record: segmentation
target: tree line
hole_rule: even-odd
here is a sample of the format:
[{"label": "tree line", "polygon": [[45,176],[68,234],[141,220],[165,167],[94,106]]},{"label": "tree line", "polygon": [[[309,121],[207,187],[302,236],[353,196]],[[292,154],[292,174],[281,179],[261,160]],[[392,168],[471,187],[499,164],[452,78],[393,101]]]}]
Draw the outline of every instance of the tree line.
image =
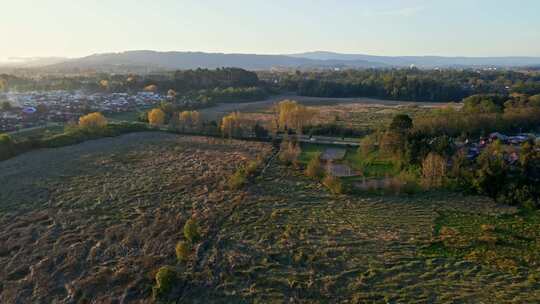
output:
[{"label": "tree line", "polygon": [[280,73],[261,73],[263,79],[274,83],[282,91],[293,91],[303,96],[322,97],[369,97],[387,99],[419,101],[431,101],[438,102],[457,101],[469,96],[477,94],[500,94],[519,93],[534,95],[540,93],[540,76],[536,73],[524,73],[516,71],[493,71],[459,70],[452,69],[444,70],[422,70],[415,68],[409,69],[376,69],[312,72]]}]

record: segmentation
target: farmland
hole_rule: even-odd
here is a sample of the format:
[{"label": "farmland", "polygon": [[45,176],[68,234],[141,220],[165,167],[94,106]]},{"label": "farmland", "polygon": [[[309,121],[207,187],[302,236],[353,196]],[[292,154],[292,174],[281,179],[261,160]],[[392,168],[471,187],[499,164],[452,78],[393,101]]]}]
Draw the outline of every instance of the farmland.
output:
[{"label": "farmland", "polygon": [[[407,196],[332,195],[317,182],[305,177],[299,170],[271,162],[267,170],[238,191],[227,190],[226,180],[238,167],[258,158],[268,158],[272,149],[269,144],[183,136],[155,132],[132,134],[86,142],[75,146],[30,152],[0,163],[0,269],[0,302],[68,303],[98,301],[151,302],[156,269],[167,264],[180,274],[168,300],[201,303],[336,303],[413,303],[498,302],[531,303],[540,300],[539,259],[537,253],[539,224],[537,212],[521,216],[515,208],[497,205],[483,197],[436,191]],[[182,229],[188,218],[198,219],[203,240],[196,245],[190,261],[178,263],[175,256],[175,243],[184,239]],[[485,233],[502,241],[476,243]]]}]

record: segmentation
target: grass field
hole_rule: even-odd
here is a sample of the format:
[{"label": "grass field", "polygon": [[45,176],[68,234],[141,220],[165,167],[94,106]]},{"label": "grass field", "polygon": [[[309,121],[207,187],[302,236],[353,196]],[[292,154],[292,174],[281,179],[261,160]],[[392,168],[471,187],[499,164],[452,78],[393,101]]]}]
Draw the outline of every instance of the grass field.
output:
[{"label": "grass field", "polygon": [[[425,255],[421,249],[431,245],[437,237],[434,229],[443,213],[458,210],[465,212],[472,210],[478,214],[502,214],[513,211],[498,207],[485,199],[477,197],[464,197],[447,193],[423,195],[405,198],[391,197],[333,197],[317,184],[280,166],[272,166],[262,181],[249,188],[241,207],[223,222],[213,238],[199,271],[191,276],[192,284],[183,298],[204,302],[265,303],[459,303],[531,303],[540,300],[540,287],[529,278],[532,269],[506,272],[483,262],[473,262],[457,256]],[[212,291],[204,289],[210,282],[214,282]]]},{"label": "grass field", "polygon": [[125,112],[111,113],[106,115],[106,118],[117,121],[130,121],[130,122],[134,121],[138,121],[138,120],[140,113],[144,111],[145,110],[140,110],[142,111],[131,111]]},{"label": "grass field", "polygon": [[540,283],[540,211],[522,211],[522,213],[499,215],[472,214],[460,212],[445,212],[436,220],[435,233],[440,239],[425,249],[427,254],[451,256],[491,265],[500,270],[514,273],[523,272],[529,272],[530,283]]},{"label": "grass field", "polygon": [[[305,166],[317,153],[321,153],[326,149],[333,148],[346,149],[346,153],[345,158],[341,161],[336,162],[341,163],[348,165],[354,170],[362,172],[362,178],[378,178],[390,176],[396,173],[395,166],[392,160],[378,155],[371,155],[369,160],[366,160],[358,153],[357,148],[332,145],[329,145],[305,143],[301,145],[302,152],[299,157],[299,162]],[[354,178],[348,178],[348,180],[354,180]]]},{"label": "grass field", "polygon": [[64,130],[63,124],[59,123],[52,123],[46,126],[32,128],[10,133],[11,137],[16,140],[21,140],[29,138],[40,138],[53,135],[62,133]]},{"label": "grass field", "polygon": [[322,123],[335,122],[339,125],[356,128],[360,130],[371,130],[378,127],[385,126],[389,123],[394,115],[398,113],[403,113],[411,115],[412,117],[424,114],[434,109],[450,105],[456,107],[460,105],[445,103],[396,101],[367,98],[328,98],[293,96],[285,96],[275,96],[263,101],[244,103],[227,103],[200,110],[203,117],[208,120],[219,120],[223,116],[231,112],[238,111],[243,113],[261,122],[269,121],[271,118],[271,108],[280,101],[286,99],[296,100],[300,103],[318,110],[320,114],[314,123]]},{"label": "grass field", "polygon": [[133,133],[119,137],[88,141],[82,144],[62,148],[33,151],[0,163],[0,182],[2,186],[0,193],[0,303],[43,303],[66,302],[85,303],[90,299],[101,303],[127,298],[128,302],[149,298],[153,279],[152,273],[164,264],[174,261],[174,246],[182,237],[182,227],[187,218],[194,216],[206,227],[233,201],[238,200],[238,194],[227,191],[224,185],[228,176],[244,163],[271,151],[267,144],[230,141],[200,137],[189,137],[153,132],[149,133]]},{"label": "grass field", "polygon": [[[34,151],[0,163],[0,291],[0,303],[150,303],[154,275],[159,267],[169,265],[180,274],[169,297],[171,303],[536,303],[540,301],[538,253],[539,213],[519,213],[513,208],[496,205],[487,198],[444,192],[433,192],[408,196],[331,195],[324,187],[299,172],[272,162],[266,171],[241,190],[231,191],[225,185],[228,176],[244,163],[271,151],[267,144],[181,136],[162,133],[136,133],[114,138],[101,139],[59,149]],[[174,245],[184,239],[182,228],[187,219],[195,217],[201,226],[202,241],[195,246],[190,261],[177,264]]]}]

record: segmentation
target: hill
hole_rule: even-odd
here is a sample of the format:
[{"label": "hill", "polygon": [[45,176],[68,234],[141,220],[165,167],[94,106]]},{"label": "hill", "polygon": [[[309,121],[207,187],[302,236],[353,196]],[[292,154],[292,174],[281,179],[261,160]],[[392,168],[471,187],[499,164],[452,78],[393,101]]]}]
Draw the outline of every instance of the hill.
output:
[{"label": "hill", "polygon": [[128,52],[98,54],[76,59],[69,60],[61,63],[49,66],[49,68],[60,70],[81,69],[105,69],[137,67],[145,67],[151,70],[168,70],[187,69],[206,68],[213,69],[221,67],[236,67],[251,70],[265,70],[273,68],[331,68],[335,67],[368,68],[384,67],[384,64],[362,60],[322,60],[292,57],[283,55],[234,54],[193,52],[167,52],[145,51],[126,51]]},{"label": "hill", "polygon": [[182,70],[202,68],[213,69],[223,67],[235,67],[250,70],[290,69],[324,69],[349,68],[353,69],[376,68],[408,67],[412,65],[422,68],[459,68],[482,67],[499,67],[503,68],[540,66],[540,57],[452,57],[430,56],[379,56],[359,54],[346,54],[320,51],[286,55],[236,54],[196,52],[162,52],[147,50],[137,50],[114,53],[102,53],[79,58],[68,59],[64,58],[41,58],[16,62],[0,65],[4,68],[33,68],[48,72],[68,72],[90,70],[115,73],[146,73],[158,71]]},{"label": "hill", "polygon": [[288,55],[297,58],[305,58],[315,60],[341,60],[348,61],[361,60],[371,62],[376,62],[392,66],[408,66],[413,65],[424,68],[447,67],[483,67],[487,66],[504,67],[513,67],[532,66],[540,64],[540,57],[453,57],[431,56],[381,56],[358,54],[347,54],[319,51],[310,52]]}]

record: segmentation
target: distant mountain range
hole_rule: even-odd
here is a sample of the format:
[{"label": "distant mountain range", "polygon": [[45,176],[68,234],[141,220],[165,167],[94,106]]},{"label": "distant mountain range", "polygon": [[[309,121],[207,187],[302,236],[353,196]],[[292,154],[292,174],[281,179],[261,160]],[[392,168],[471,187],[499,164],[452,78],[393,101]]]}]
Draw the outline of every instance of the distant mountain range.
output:
[{"label": "distant mountain range", "polygon": [[376,62],[384,65],[401,67],[413,65],[424,68],[434,68],[438,67],[442,68],[455,67],[519,67],[540,65],[540,57],[453,57],[431,56],[381,56],[357,54],[344,54],[331,52],[318,51],[290,55],[288,56],[299,58],[306,58],[314,60],[352,60],[350,61],[360,60],[370,62]]},{"label": "distant mountain range", "polygon": [[127,52],[97,54],[85,57],[69,59],[63,58],[41,58],[10,63],[7,67],[37,68],[54,71],[67,71],[90,70],[116,72],[146,72],[168,70],[204,68],[235,67],[251,70],[266,70],[274,68],[312,69],[317,68],[329,69],[342,68],[377,68],[408,67],[412,65],[422,68],[477,67],[509,67],[540,66],[540,57],[451,57],[429,56],[399,56],[395,57],[354,54],[344,54],[318,51],[298,54],[280,55],[235,54],[192,52],[125,51]]}]

